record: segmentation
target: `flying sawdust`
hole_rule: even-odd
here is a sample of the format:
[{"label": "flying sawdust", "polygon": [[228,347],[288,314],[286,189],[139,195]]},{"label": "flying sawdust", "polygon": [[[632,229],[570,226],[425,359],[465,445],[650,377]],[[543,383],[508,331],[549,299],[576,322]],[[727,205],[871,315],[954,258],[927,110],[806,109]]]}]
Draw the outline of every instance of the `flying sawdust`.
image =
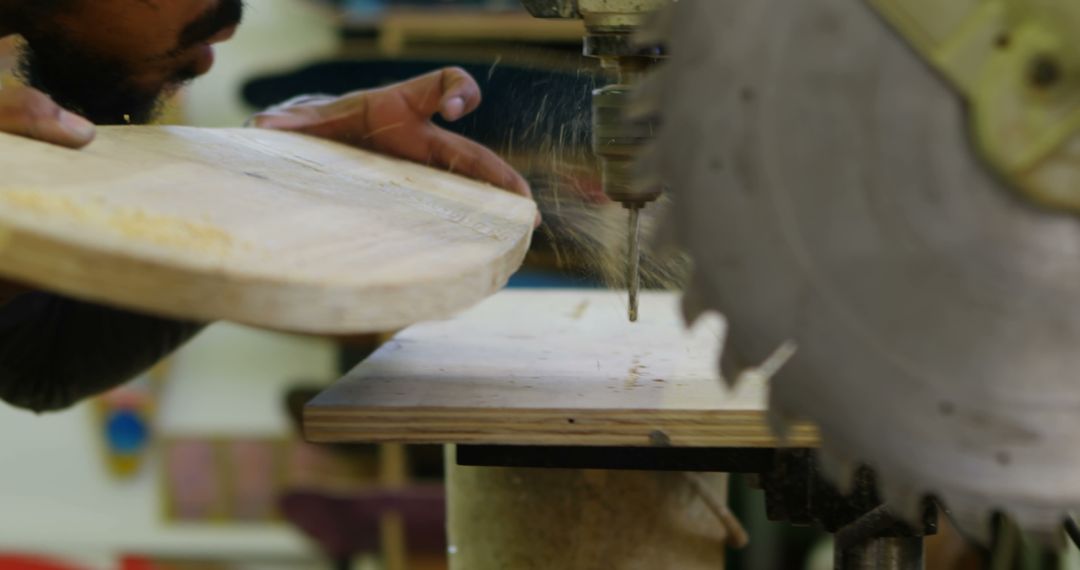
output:
[{"label": "flying sawdust", "polygon": [[[603,196],[597,163],[588,142],[592,128],[590,112],[587,104],[569,120],[559,119],[557,124],[550,117],[551,111],[569,103],[562,100],[552,100],[555,95],[543,97],[532,121],[522,135],[523,140],[540,135],[539,149],[527,155],[525,170],[532,174],[535,195],[545,221],[540,234],[550,247],[558,267],[575,275],[597,280],[607,287],[621,289],[626,288],[628,211],[619,204],[610,202]],[[657,227],[670,201],[668,195],[642,209],[641,278],[642,287],[652,289],[682,289],[690,273],[689,256],[675,248],[658,247],[656,238]],[[513,154],[512,138],[505,150]],[[582,107],[580,98],[571,103]],[[564,97],[581,97],[576,92]]]}]

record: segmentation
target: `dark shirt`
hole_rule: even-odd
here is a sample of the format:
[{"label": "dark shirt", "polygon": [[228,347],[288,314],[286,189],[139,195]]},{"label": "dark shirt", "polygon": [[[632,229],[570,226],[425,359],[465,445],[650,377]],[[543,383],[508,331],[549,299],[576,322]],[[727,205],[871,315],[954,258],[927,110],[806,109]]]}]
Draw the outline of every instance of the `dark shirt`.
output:
[{"label": "dark shirt", "polygon": [[202,328],[203,324],[161,318],[84,302],[49,293],[36,292],[23,294],[0,307],[0,399],[16,406],[40,412],[65,408],[85,398],[108,390],[131,379],[183,344]]}]

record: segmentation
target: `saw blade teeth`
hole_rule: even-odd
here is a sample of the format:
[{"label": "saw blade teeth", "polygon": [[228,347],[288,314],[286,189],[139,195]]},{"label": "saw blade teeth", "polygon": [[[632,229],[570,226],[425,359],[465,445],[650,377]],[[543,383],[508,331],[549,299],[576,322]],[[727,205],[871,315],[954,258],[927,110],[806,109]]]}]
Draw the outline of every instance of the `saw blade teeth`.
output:
[{"label": "saw blade teeth", "polygon": [[[956,489],[932,489],[918,484],[892,470],[873,468],[878,495],[894,516],[914,526],[922,524],[927,502],[932,500],[939,509],[966,538],[984,545],[992,541],[998,516],[1005,516],[1030,540],[1047,548],[1060,550],[1064,545],[1063,525],[1070,506],[1047,506],[1039,508],[1003,508],[986,496],[967,494]],[[868,462],[845,455],[827,434],[823,434],[823,441],[817,453],[821,474],[841,492],[847,495],[851,490],[858,470]],[[770,422],[789,422],[791,416],[770,412]]]},{"label": "saw blade teeth", "polygon": [[[698,273],[695,271],[690,280],[689,285],[682,296],[680,304],[681,313],[685,323],[688,327],[692,326],[698,319],[703,314],[711,307],[706,303]],[[665,231],[671,231],[666,228]]]},{"label": "saw blade teeth", "polygon": [[880,474],[876,471],[878,489],[884,502],[888,507],[890,512],[898,518],[914,526],[921,523],[926,499],[929,495],[914,487],[895,481],[883,482]]},{"label": "saw blade teeth", "polygon": [[717,313],[723,321],[723,333],[719,340],[720,347],[718,358],[718,368],[723,385],[730,390],[735,389],[739,378],[739,372],[742,367],[741,361],[732,346],[728,340],[729,336],[729,324],[727,320],[721,313]]},{"label": "saw blade teeth", "polygon": [[772,405],[770,405],[766,415],[766,419],[771,431],[778,441],[778,445],[785,448],[790,440],[790,436],[795,419],[791,414],[787,413]]},{"label": "saw blade teeth", "polygon": [[844,495],[849,495],[854,491],[857,479],[858,464],[839,453],[832,447],[823,447],[818,450],[817,456],[823,476],[831,483]]},{"label": "saw blade teeth", "polygon": [[734,360],[728,357],[731,351],[727,350],[724,346],[718,359],[718,369],[720,372],[720,379],[723,386],[730,390],[735,388],[738,380],[738,371],[733,369],[728,363]]}]

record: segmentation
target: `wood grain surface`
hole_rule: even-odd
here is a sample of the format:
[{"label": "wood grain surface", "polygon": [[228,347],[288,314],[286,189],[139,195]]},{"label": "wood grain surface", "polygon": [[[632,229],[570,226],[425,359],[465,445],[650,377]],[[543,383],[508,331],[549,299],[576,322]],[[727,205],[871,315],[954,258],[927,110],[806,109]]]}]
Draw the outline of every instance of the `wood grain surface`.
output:
[{"label": "wood grain surface", "polygon": [[0,133],[0,275],[85,299],[165,315],[198,320],[227,320],[274,329],[321,333],[354,333],[396,329],[419,321],[452,315],[498,290],[521,263],[530,240],[536,207],[531,201],[449,173],[301,135],[258,129],[202,129],[178,127],[111,127],[99,129],[98,139],[85,150],[74,151]]},{"label": "wood grain surface", "polygon": [[[648,292],[642,295],[640,322],[627,323],[624,293],[609,291],[580,291],[505,290],[451,320],[416,325],[404,331],[307,405],[304,413],[305,435],[317,442],[385,442],[647,446],[652,445],[746,447],[778,445],[766,422],[767,387],[762,383],[744,383],[729,391],[720,381],[717,366],[724,325],[718,317],[705,317],[690,332],[684,328],[675,293]],[[817,432],[812,426],[796,425],[789,435],[791,445],[817,445]]]}]

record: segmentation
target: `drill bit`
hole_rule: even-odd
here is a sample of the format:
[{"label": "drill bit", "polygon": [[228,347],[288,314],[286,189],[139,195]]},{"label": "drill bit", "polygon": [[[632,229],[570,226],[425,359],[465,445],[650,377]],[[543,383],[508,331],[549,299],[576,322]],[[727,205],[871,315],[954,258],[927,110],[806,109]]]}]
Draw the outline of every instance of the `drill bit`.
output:
[{"label": "drill bit", "polygon": [[639,267],[640,263],[639,242],[639,216],[641,204],[627,204],[626,206],[629,211],[628,238],[628,249],[627,282],[629,299],[628,310],[629,322],[636,322],[638,318],[638,293],[640,282],[640,272]]}]

